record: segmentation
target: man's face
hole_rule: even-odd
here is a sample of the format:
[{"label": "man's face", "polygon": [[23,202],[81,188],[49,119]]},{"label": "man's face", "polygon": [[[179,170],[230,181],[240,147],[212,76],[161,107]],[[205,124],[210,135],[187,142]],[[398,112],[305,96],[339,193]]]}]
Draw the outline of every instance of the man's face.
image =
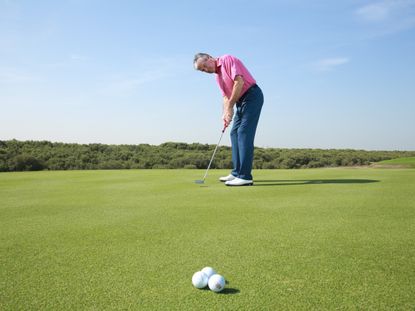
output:
[{"label": "man's face", "polygon": [[216,71],[216,60],[213,58],[199,58],[196,63],[195,66],[197,70],[202,71],[208,73],[215,73]]}]

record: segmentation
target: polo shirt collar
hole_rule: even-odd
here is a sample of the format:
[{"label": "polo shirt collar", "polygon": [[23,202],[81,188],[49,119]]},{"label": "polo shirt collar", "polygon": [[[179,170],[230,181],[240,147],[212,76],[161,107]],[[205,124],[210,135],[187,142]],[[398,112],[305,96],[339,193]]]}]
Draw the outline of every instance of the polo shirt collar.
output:
[{"label": "polo shirt collar", "polygon": [[221,57],[217,57],[219,58],[216,58],[216,65],[217,63],[216,73],[218,73],[219,69],[222,65],[222,61]]}]

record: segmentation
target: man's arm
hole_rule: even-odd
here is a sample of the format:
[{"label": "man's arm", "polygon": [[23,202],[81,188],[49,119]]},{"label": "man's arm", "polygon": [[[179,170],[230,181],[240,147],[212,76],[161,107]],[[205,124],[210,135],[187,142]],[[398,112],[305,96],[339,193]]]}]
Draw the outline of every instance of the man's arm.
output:
[{"label": "man's arm", "polygon": [[233,108],[235,104],[239,99],[241,94],[244,83],[243,77],[238,75],[235,79],[231,96],[229,99],[225,96],[224,99],[223,115],[223,119],[225,127],[229,125],[232,120],[233,116]]}]

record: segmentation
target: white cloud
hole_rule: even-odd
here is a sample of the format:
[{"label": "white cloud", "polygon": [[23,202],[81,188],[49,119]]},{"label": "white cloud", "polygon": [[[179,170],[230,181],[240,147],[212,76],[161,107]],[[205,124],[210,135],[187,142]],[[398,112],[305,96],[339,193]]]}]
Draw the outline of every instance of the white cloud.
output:
[{"label": "white cloud", "polygon": [[143,72],[138,75],[114,75],[108,78],[109,82],[103,87],[102,92],[106,94],[110,94],[115,95],[125,94],[131,92],[135,90],[140,86],[144,84],[167,78],[169,75],[168,73],[161,70],[155,70],[151,71]]},{"label": "white cloud", "polygon": [[356,14],[364,20],[371,21],[381,21],[387,19],[387,18],[390,13],[391,6],[389,2],[385,1],[383,2],[375,3],[361,7],[356,12]]},{"label": "white cloud", "polygon": [[358,8],[355,12],[357,17],[364,22],[374,26],[381,27],[379,30],[378,28],[379,34],[389,34],[398,32],[415,27],[415,0],[384,0],[382,1],[378,1]]},{"label": "white cloud", "polygon": [[321,72],[326,72],[331,71],[335,68],[341,65],[348,63],[351,60],[348,58],[342,57],[339,57],[335,58],[328,58],[320,60],[314,63],[313,64],[313,68],[318,71]]},{"label": "white cloud", "polygon": [[77,54],[71,54],[70,57],[71,60],[76,61],[84,61],[88,59],[85,56]]},{"label": "white cloud", "polygon": [[372,22],[376,23],[383,22],[390,20],[396,20],[396,21],[412,17],[411,16],[411,9],[415,7],[415,0],[383,0],[367,5],[363,6],[356,10],[356,15],[363,20],[368,22]]},{"label": "white cloud", "polygon": [[122,96],[131,94],[131,92],[135,92],[140,87],[148,83],[165,80],[179,75],[185,71],[183,70],[188,70],[188,59],[184,59],[181,57],[161,57],[163,58],[141,59],[139,65],[133,66],[124,72],[110,73],[105,77],[103,77],[99,93],[111,96]]},{"label": "white cloud", "polygon": [[0,82],[5,83],[19,83],[37,80],[38,78],[33,75],[29,73],[10,68],[0,68]]}]

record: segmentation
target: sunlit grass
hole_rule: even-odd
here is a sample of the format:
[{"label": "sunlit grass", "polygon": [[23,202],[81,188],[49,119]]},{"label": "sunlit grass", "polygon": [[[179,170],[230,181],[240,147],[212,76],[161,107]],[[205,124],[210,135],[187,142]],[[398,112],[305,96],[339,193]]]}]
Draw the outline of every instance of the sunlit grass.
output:
[{"label": "sunlit grass", "polygon": [[[194,180],[202,178],[204,171],[190,170],[73,171],[63,172],[0,173],[0,310],[7,310],[240,310],[308,310],[313,309],[410,310],[415,304],[415,170],[384,169],[310,169],[306,170],[263,170],[255,172],[255,187],[229,188],[218,182],[216,178],[229,172],[212,170],[205,185],[194,184]],[[207,265],[214,267],[229,281],[223,294],[192,288],[191,274]]]}]

